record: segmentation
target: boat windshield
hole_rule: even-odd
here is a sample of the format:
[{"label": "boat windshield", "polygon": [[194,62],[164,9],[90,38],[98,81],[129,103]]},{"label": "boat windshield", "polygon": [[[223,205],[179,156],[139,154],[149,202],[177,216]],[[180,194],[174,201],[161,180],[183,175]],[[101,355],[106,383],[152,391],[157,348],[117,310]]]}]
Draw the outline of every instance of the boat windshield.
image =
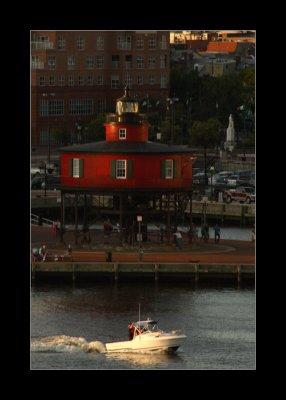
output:
[{"label": "boat windshield", "polygon": [[137,329],[144,330],[149,330],[154,329],[157,323],[157,321],[149,319],[148,320],[142,321],[138,321],[134,324]]}]

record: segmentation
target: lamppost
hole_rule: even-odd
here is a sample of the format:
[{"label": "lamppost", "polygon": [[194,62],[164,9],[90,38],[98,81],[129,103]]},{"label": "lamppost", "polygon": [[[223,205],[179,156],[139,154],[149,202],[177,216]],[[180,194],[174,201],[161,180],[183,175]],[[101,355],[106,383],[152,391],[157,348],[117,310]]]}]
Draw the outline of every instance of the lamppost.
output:
[{"label": "lamppost", "polygon": [[81,143],[82,135],[82,126],[78,123],[76,123],[77,133],[77,143]]},{"label": "lamppost", "polygon": [[211,179],[211,201],[213,201],[213,176],[215,172],[215,170],[214,166],[212,166],[210,167]]},{"label": "lamppost", "polygon": [[[48,120],[48,159],[47,161],[49,166],[50,162],[50,154],[51,150],[50,135],[50,114],[51,116],[50,109],[50,100],[48,100],[48,114],[47,112]],[[51,96],[54,97],[55,95],[55,93],[43,93],[42,95],[43,97],[47,97]]]},{"label": "lamppost", "polygon": [[[45,162],[45,167],[44,172],[45,170],[44,177],[45,175],[44,182],[44,195],[46,198],[47,182],[47,163],[49,167],[50,165],[50,154],[51,150],[50,139],[50,114],[51,116],[50,109],[50,100],[48,100],[48,114],[47,112],[48,120],[48,149],[47,162]],[[42,95],[43,97],[47,97],[51,96],[54,97],[55,95],[55,93],[43,93]]]},{"label": "lamppost", "polygon": [[138,233],[139,249],[139,259],[141,262],[142,258],[141,241],[141,228],[142,216],[140,215],[137,216],[138,228]]},{"label": "lamppost", "polygon": [[173,144],[174,136],[174,127],[175,111],[175,102],[178,102],[179,100],[179,98],[173,97],[171,98],[167,98],[167,102],[172,106],[172,119],[171,136],[171,144]]}]

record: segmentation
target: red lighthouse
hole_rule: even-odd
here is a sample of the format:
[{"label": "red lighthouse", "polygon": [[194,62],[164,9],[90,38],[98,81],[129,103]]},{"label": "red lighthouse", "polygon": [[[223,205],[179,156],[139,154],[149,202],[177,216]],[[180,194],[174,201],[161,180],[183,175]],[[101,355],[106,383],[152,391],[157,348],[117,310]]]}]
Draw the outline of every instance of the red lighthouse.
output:
[{"label": "red lighthouse", "polygon": [[[62,227],[64,223],[64,207],[65,193],[73,194],[75,198],[75,206],[77,211],[79,196],[84,196],[84,204],[86,204],[86,195],[110,195],[113,199],[112,210],[102,210],[103,213],[118,215],[121,228],[127,229],[135,215],[139,212],[147,217],[160,213],[167,213],[167,224],[170,232],[170,214],[178,214],[177,206],[170,207],[170,202],[178,204],[178,197],[182,198],[182,194],[189,199],[191,193],[192,171],[193,158],[190,151],[186,146],[170,145],[148,141],[148,124],[139,112],[138,102],[132,99],[129,94],[127,87],[124,96],[117,100],[115,114],[109,114],[105,123],[106,137],[105,141],[70,146],[61,149],[62,216]],[[165,201],[165,207],[161,207]],[[78,221],[76,220],[76,230]]]}]

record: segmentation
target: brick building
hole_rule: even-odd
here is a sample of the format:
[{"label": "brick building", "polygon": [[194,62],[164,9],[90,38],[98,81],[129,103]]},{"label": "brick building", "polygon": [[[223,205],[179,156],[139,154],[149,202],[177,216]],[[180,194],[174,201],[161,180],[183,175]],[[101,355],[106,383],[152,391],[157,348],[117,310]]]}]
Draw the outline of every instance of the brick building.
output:
[{"label": "brick building", "polygon": [[[169,97],[170,51],[169,32],[165,31],[31,31],[31,38],[31,138],[32,146],[48,145],[49,133],[56,128],[67,129],[71,136],[71,143],[74,139],[76,134],[76,124],[89,121],[99,113],[108,112],[114,109],[116,99],[121,95],[124,84],[128,84],[135,98],[141,100],[147,97],[156,99]],[[56,144],[52,135],[50,135],[51,144]]]}]

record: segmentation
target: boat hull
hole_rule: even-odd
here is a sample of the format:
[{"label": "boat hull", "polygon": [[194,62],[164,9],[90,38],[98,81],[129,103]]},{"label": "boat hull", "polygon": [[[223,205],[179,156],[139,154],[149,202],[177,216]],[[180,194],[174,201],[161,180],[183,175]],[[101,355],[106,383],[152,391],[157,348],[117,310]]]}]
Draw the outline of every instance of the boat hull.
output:
[{"label": "boat hull", "polygon": [[153,334],[151,335],[139,335],[132,340],[128,341],[111,343],[106,343],[106,348],[107,352],[150,352],[157,353],[155,352],[164,353],[170,353],[174,352],[182,345],[186,338],[186,335],[170,335],[166,334],[158,335]]}]

